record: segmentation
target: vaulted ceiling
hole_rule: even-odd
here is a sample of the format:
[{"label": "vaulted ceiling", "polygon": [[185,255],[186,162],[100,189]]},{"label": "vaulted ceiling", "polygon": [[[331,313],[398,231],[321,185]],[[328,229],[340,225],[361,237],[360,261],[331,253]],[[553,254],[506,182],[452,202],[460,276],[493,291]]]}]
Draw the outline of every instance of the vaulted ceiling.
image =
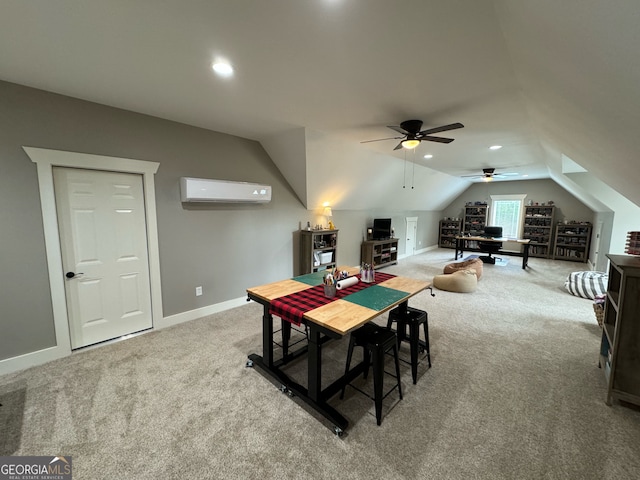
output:
[{"label": "vaulted ceiling", "polygon": [[[640,84],[640,3],[636,0],[446,0],[233,0],[186,1],[116,0],[103,1],[33,0],[3,3],[0,24],[0,79],[260,141],[309,209],[328,199],[337,209],[386,207],[439,209],[475,180],[460,176],[478,174],[486,167],[520,174],[509,179],[552,178],[588,203],[598,198],[564,178],[567,164],[577,165],[639,206]],[[441,134],[456,139],[450,145],[424,141],[414,151],[392,150],[399,141],[359,142],[397,135],[386,127],[410,119],[422,119],[425,129],[460,121],[466,128]],[[221,56],[232,63],[236,71],[230,79],[213,75],[211,63]],[[376,186],[376,195],[363,196],[364,186]],[[490,145],[503,145],[501,150],[488,150]]]}]

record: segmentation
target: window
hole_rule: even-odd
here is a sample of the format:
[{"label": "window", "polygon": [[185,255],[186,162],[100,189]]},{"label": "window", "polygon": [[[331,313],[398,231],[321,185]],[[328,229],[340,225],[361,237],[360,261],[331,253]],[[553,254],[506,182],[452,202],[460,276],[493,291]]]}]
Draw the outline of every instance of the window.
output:
[{"label": "window", "polygon": [[492,204],[491,205],[491,212],[490,225],[495,226],[501,226],[503,229],[503,236],[509,238],[519,238],[522,230],[522,215],[524,200],[527,194],[518,194],[514,195],[491,195]]}]

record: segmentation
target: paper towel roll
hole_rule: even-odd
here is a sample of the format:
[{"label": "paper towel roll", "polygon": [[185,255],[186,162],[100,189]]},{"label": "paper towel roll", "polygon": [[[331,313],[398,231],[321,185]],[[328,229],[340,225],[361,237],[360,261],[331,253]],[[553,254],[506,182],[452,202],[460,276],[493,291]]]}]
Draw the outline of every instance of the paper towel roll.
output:
[{"label": "paper towel roll", "polygon": [[346,279],[338,281],[336,285],[338,291],[339,290],[354,285],[358,283],[358,278],[354,276],[350,277]]}]

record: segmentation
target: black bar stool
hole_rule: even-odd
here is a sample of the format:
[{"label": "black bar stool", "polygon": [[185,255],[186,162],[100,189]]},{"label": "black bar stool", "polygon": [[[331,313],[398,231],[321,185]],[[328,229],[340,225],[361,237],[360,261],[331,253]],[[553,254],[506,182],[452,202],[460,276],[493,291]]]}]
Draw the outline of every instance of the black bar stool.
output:
[{"label": "black bar stool", "polygon": [[[399,395],[402,400],[402,393],[400,379],[398,348],[398,342],[395,332],[370,322],[357,329],[351,333],[345,370],[345,376],[348,374],[354,347],[359,346],[364,347],[364,355],[365,369],[363,377],[367,378],[370,363],[372,365],[374,378],[374,397],[377,425],[381,425],[382,405],[383,399],[397,387]],[[389,350],[393,350],[395,365],[397,384],[383,395],[384,362],[385,355]],[[346,384],[343,386],[340,398],[344,398]],[[363,392],[355,387],[359,391]]]},{"label": "black bar stool", "polygon": [[[402,341],[407,341],[410,345],[410,361],[412,372],[413,384],[417,384],[417,379],[418,353],[426,350],[429,369],[431,365],[428,329],[428,316],[426,311],[421,310],[407,306],[405,312],[401,311],[402,305],[389,312],[387,328],[391,329],[393,322],[398,323],[396,328],[398,347]],[[423,341],[419,339],[419,332],[421,323],[423,325],[425,340]],[[407,326],[409,329],[409,334],[407,337]]]}]

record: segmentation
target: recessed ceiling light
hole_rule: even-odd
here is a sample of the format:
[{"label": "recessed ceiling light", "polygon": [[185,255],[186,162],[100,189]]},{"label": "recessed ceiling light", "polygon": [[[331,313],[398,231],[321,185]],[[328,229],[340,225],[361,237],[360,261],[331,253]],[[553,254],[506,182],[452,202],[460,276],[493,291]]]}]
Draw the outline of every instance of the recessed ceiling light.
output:
[{"label": "recessed ceiling light", "polygon": [[424,155],[425,160],[426,159],[430,159],[433,158],[433,155],[431,154],[428,154]]},{"label": "recessed ceiling light", "polygon": [[219,61],[214,63],[213,62],[212,68],[217,74],[224,77],[228,77],[232,75],[233,75],[233,68],[230,64],[226,62]]},{"label": "recessed ceiling light", "polygon": [[502,148],[502,146],[500,145],[492,145],[494,146],[490,146],[489,149],[494,150],[498,150]]}]

